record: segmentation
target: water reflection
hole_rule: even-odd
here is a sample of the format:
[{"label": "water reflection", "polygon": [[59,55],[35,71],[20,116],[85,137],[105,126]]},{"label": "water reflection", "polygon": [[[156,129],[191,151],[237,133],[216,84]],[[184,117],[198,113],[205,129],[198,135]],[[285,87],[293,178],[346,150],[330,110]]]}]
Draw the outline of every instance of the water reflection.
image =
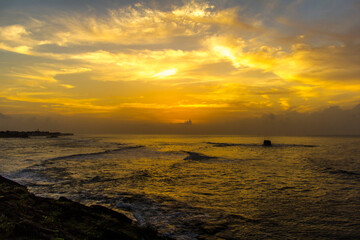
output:
[{"label": "water reflection", "polygon": [[[95,139],[89,136],[76,139],[44,141],[40,148],[38,157],[32,160],[37,164],[24,164],[9,171],[13,165],[9,164],[5,169],[19,178],[31,173],[26,179],[32,191],[45,196],[64,196],[87,203],[100,203],[121,210],[131,212],[140,224],[154,226],[165,234],[181,239],[204,238],[216,237],[228,239],[253,238],[337,238],[358,236],[360,209],[360,189],[359,185],[360,163],[359,139],[287,137],[272,137],[273,147],[261,147],[263,139],[258,137],[216,136],[99,136]],[[3,152],[2,158],[11,156],[15,159],[27,159],[30,155],[34,158],[31,152],[11,150]],[[52,148],[53,154],[48,152]]]}]

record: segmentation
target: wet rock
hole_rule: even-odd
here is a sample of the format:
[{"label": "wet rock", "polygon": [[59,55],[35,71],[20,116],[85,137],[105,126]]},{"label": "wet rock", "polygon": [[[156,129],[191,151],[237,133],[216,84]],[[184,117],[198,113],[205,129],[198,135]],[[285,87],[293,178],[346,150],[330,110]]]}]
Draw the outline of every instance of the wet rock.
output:
[{"label": "wet rock", "polygon": [[264,146],[272,146],[271,140],[264,140],[263,145]]},{"label": "wet rock", "polygon": [[122,214],[101,206],[96,206],[89,207],[62,197],[58,200],[46,198],[38,197],[28,192],[26,187],[0,176],[0,239],[120,239],[131,240],[140,239],[144,240],[157,239],[169,239],[158,236],[155,230],[141,228],[133,224],[131,220]]}]

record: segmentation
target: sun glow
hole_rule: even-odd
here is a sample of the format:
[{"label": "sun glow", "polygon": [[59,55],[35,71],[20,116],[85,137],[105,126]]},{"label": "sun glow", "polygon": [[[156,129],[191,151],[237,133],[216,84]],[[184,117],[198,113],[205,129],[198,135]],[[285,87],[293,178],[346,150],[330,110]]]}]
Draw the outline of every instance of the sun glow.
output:
[{"label": "sun glow", "polygon": [[178,70],[175,68],[170,69],[164,70],[158,73],[153,75],[154,78],[163,78],[176,74]]},{"label": "sun glow", "polygon": [[243,117],[261,116],[270,112],[277,113],[287,111],[310,112],[331,105],[348,106],[355,105],[360,99],[358,92],[360,87],[358,52],[360,48],[358,42],[349,40],[358,36],[347,29],[357,29],[354,22],[346,22],[344,28],[336,34],[319,29],[308,29],[308,24],[291,15],[275,16],[271,11],[251,17],[252,5],[221,4],[214,1],[193,0],[182,3],[157,6],[145,2],[121,6],[108,6],[100,12],[83,10],[63,12],[55,9],[51,17],[39,13],[27,19],[26,14],[20,19],[10,11],[6,14],[10,20],[0,24],[0,54],[3,54],[0,68],[0,113],[22,113],[30,110],[45,114],[94,113],[113,115],[135,120],[154,119],[163,122],[186,118],[190,118],[197,122],[225,117],[234,120]]}]

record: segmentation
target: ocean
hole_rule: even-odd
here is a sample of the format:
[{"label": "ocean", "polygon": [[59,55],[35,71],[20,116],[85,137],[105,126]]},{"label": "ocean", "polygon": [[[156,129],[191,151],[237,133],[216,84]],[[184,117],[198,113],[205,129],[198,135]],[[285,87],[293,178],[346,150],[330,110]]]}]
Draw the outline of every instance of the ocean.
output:
[{"label": "ocean", "polygon": [[123,135],[76,135],[56,138],[35,137],[28,139],[0,139],[0,174],[27,186],[29,190],[39,196],[55,198],[62,196],[86,204],[100,204],[125,214],[142,226],[156,229],[160,234],[177,239],[360,239],[360,137],[268,137],[274,145],[270,147],[261,146],[265,137],[253,136]]}]

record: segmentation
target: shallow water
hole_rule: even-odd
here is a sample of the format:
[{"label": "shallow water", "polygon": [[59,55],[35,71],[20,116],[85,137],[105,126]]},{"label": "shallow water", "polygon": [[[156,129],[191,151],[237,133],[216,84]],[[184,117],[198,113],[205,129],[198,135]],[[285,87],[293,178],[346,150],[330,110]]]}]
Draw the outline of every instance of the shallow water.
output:
[{"label": "shallow water", "polygon": [[169,136],[111,135],[97,136],[84,135],[54,139],[39,138],[25,139],[0,139],[0,174],[27,185],[32,192],[42,196],[53,197],[64,196],[88,204],[98,203],[122,211],[137,221],[140,225],[154,227],[162,234],[179,239],[354,239],[360,238],[360,138],[322,137],[272,137],[273,147],[262,147],[262,137],[226,136]]}]

